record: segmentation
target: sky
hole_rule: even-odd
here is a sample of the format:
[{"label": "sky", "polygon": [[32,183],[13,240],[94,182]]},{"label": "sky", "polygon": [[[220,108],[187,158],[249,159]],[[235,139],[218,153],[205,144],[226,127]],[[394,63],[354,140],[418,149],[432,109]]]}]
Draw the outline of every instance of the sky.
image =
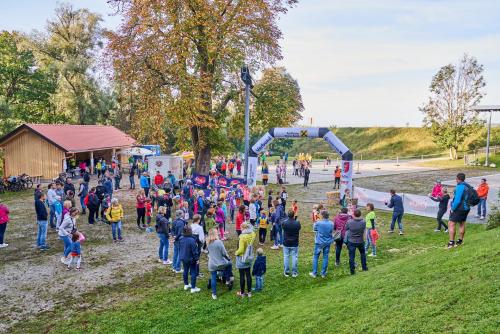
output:
[{"label": "sky", "polygon": [[[418,109],[427,100],[430,81],[439,68],[450,63],[457,63],[464,53],[474,56],[485,67],[486,95],[480,104],[500,104],[500,1],[490,0],[303,0],[280,19],[279,25],[283,33],[282,47],[284,58],[280,62],[299,83],[305,108],[303,123],[319,126],[421,126],[423,116]],[[0,0],[0,29],[29,32],[34,29],[43,29],[48,18],[52,16],[58,1],[48,0]],[[112,29],[118,26],[120,21],[105,0],[71,0],[75,7],[85,7],[102,15],[105,27]],[[500,114],[493,117],[493,122],[500,123]]]}]

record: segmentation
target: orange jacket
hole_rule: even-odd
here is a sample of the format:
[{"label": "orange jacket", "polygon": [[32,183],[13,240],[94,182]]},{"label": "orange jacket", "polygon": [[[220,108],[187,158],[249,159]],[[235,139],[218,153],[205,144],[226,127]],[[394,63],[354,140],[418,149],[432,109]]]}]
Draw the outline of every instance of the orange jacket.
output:
[{"label": "orange jacket", "polygon": [[340,178],[341,176],[341,169],[339,169],[335,171],[335,176],[336,178]]},{"label": "orange jacket", "polygon": [[484,184],[480,184],[478,188],[477,189],[478,196],[481,198],[486,198],[488,194],[489,190],[489,186],[485,183]]}]

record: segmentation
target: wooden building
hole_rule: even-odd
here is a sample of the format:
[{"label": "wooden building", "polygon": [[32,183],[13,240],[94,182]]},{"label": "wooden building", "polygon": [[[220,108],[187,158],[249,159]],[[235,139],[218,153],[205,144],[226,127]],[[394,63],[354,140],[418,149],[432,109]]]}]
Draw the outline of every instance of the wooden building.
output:
[{"label": "wooden building", "polygon": [[121,157],[119,153],[121,149],[128,148],[135,144],[135,140],[123,132],[112,126],[86,125],[42,124],[23,124],[0,139],[0,147],[3,151],[4,159],[4,176],[16,176],[24,173],[44,179],[53,179],[63,172],[70,159],[77,162],[84,161],[92,170],[98,158],[110,162],[113,156],[120,160],[126,160],[126,157]]}]

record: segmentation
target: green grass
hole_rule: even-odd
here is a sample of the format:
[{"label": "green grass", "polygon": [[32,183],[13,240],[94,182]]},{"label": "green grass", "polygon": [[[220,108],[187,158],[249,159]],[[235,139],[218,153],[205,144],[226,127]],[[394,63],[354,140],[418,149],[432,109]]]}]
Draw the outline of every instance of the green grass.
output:
[{"label": "green grass", "polygon": [[[360,160],[361,154],[364,159],[406,157],[418,157],[422,155],[446,155],[446,151],[439,147],[432,141],[432,137],[425,128],[399,127],[373,127],[359,128],[345,127],[332,130],[346,145],[356,155],[355,158]],[[330,147],[323,139],[297,139],[289,153],[292,155],[296,155],[301,152],[314,154],[314,157],[321,158],[325,158],[326,155],[335,156]],[[461,150],[468,150],[485,146],[486,134],[486,128],[483,128],[466,140]],[[492,131],[491,141],[492,145],[500,145],[500,128],[494,127]]]},{"label": "green grass", "polygon": [[[250,299],[238,299],[233,293],[218,285],[219,300],[213,301],[206,287],[206,277],[198,282],[203,290],[198,296],[181,291],[181,278],[161,269],[157,269],[127,284],[122,284],[91,291],[80,300],[69,301],[52,312],[42,314],[32,321],[22,323],[14,328],[14,332],[89,333],[236,333],[270,333],[303,332],[325,333],[333,331],[378,333],[393,332],[407,333],[460,332],[492,333],[498,328],[499,282],[499,229],[485,232],[484,226],[468,225],[466,244],[460,248],[449,251],[444,249],[446,234],[432,232],[435,220],[413,216],[406,216],[406,236],[386,234],[389,217],[387,213],[379,212],[381,237],[378,258],[369,258],[369,272],[349,275],[346,252],[344,248],[341,267],[334,267],[331,254],[328,278],[311,279],[307,274],[311,269],[313,240],[306,204],[301,205],[303,225],[299,261],[299,277],[295,279],[282,277],[282,253],[265,248],[268,258],[268,272],[265,279],[265,290]],[[232,255],[236,241],[232,239],[226,243]],[[68,320],[67,310],[79,309]],[[117,302],[109,304],[109,299]]]}]

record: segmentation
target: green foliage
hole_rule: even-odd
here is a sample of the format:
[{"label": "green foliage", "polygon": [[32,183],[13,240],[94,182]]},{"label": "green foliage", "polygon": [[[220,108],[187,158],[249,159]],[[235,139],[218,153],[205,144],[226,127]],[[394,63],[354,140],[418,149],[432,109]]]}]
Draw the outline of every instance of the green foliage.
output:
[{"label": "green foliage", "polygon": [[457,151],[460,144],[471,134],[478,130],[482,123],[479,118],[478,113],[470,109],[480,101],[484,94],[483,89],[486,84],[482,75],[483,71],[483,65],[480,65],[475,58],[464,55],[457,66],[450,64],[441,68],[433,78],[430,87],[430,91],[431,95],[428,101],[421,109],[425,116],[424,122],[428,127],[435,141],[439,146],[450,150],[450,158],[457,159]]},{"label": "green foliage", "polygon": [[0,135],[4,134],[12,130],[20,124],[28,122],[45,122],[50,123],[64,120],[64,116],[56,113],[53,109],[50,99],[56,88],[56,79],[54,73],[45,68],[41,68],[37,62],[31,50],[25,48],[26,41],[24,37],[14,32],[1,31],[0,36]]},{"label": "green foliage", "polygon": [[[493,206],[490,211],[488,217],[486,228],[488,230],[496,229],[496,228],[500,227],[500,208],[497,206]],[[500,191],[499,194],[497,195],[500,195]]]}]

